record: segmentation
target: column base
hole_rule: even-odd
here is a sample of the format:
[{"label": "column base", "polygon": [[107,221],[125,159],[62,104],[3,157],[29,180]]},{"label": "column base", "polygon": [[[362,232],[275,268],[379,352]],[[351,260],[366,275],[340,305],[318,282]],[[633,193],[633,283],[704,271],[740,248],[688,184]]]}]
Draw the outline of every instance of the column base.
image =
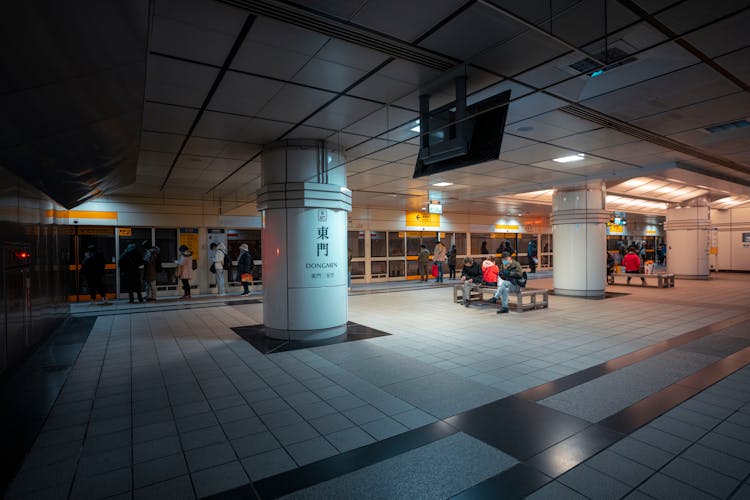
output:
[{"label": "column base", "polygon": [[313,330],[292,330],[278,329],[265,326],[264,330],[266,336],[275,339],[301,341],[316,341],[333,338],[347,333],[347,324],[329,328]]},{"label": "column base", "polygon": [[565,296],[581,297],[592,298],[605,298],[605,290],[574,290],[570,289],[554,288],[554,295]]}]

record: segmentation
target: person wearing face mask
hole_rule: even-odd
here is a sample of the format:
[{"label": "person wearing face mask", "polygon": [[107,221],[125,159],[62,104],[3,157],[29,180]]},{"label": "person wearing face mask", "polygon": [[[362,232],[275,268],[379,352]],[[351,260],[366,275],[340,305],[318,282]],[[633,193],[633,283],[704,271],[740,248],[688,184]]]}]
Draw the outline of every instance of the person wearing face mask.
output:
[{"label": "person wearing face mask", "polygon": [[490,302],[496,303],[499,297],[501,300],[501,308],[496,313],[509,313],[508,304],[508,295],[510,290],[517,291],[519,288],[518,280],[523,277],[523,270],[520,264],[510,256],[509,252],[503,252],[500,270],[497,290]]}]

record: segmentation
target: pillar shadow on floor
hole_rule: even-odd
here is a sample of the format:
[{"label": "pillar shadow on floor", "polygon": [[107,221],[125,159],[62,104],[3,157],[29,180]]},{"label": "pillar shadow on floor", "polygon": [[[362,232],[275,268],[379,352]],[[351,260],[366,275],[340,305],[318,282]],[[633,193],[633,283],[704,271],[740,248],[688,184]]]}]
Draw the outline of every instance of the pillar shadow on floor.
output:
[{"label": "pillar shadow on floor", "polygon": [[266,328],[263,324],[231,328],[234,332],[249,343],[257,350],[263,354],[269,354],[275,352],[289,351],[314,347],[337,344],[391,335],[391,334],[355,323],[349,321],[346,326],[346,332],[335,337],[326,339],[309,341],[289,340],[271,338],[266,336]]}]

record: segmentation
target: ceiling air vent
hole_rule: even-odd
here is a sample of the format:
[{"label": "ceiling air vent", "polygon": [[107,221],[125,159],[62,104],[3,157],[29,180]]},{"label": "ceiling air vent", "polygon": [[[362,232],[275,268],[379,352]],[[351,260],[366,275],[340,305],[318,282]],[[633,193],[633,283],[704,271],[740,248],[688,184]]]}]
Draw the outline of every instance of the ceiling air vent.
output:
[{"label": "ceiling air vent", "polygon": [[610,47],[608,50],[593,54],[593,57],[608,64],[597,71],[594,71],[601,65],[591,58],[585,58],[570,65],[571,68],[581,73],[588,73],[592,76],[596,76],[601,73],[634,61],[637,59],[618,47]]},{"label": "ceiling air vent", "polygon": [[750,122],[746,120],[737,121],[721,124],[709,127],[704,129],[711,133],[715,133],[735,129],[742,128],[750,126]]}]

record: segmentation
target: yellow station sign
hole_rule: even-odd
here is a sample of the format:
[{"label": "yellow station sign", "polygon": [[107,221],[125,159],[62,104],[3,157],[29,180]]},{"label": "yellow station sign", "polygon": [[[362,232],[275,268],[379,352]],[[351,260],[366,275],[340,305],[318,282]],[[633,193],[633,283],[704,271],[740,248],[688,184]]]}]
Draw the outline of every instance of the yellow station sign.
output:
[{"label": "yellow station sign", "polygon": [[406,227],[440,227],[440,214],[431,214],[421,211],[419,212],[406,212]]}]

